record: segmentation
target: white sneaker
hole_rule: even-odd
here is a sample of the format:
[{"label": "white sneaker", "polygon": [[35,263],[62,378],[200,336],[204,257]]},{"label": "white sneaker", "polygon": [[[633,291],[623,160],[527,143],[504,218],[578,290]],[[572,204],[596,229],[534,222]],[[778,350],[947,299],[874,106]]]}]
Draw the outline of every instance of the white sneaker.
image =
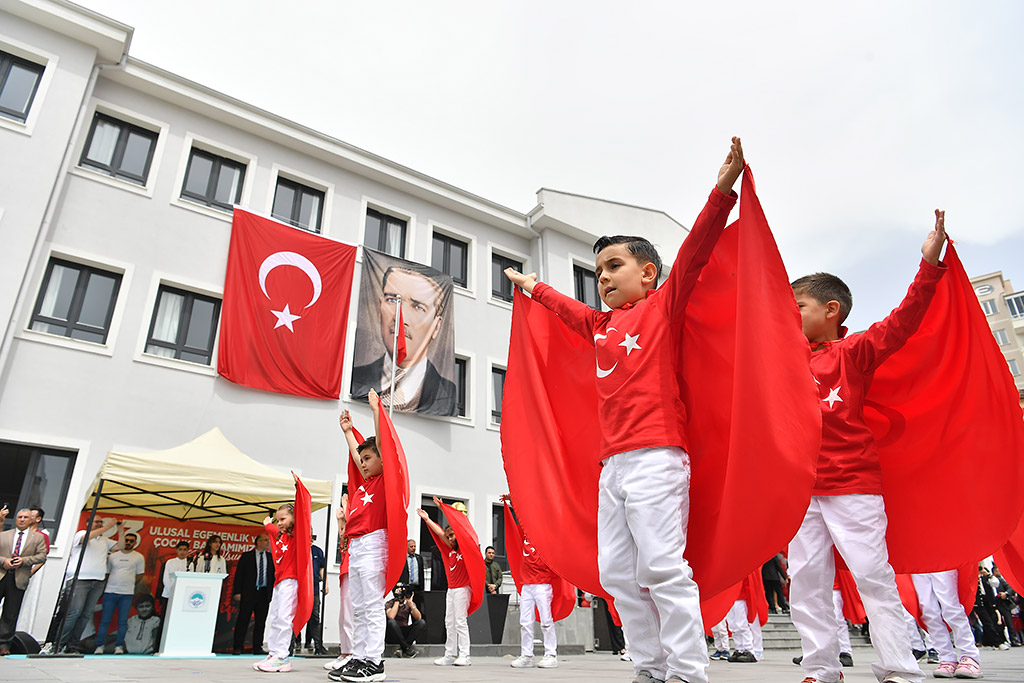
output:
[{"label": "white sneaker", "polygon": [[545,655],[537,665],[538,668],[558,668],[558,661],[556,656],[552,655]]},{"label": "white sneaker", "polygon": [[460,656],[454,660],[453,665],[463,667],[471,666],[472,663],[469,656]]},{"label": "white sneaker", "polygon": [[446,655],[434,660],[434,665],[439,666],[452,666],[456,662],[456,658],[448,655]]},{"label": "white sneaker", "polygon": [[119,646],[115,646],[114,653],[116,655],[120,655],[125,654],[125,650],[122,646],[118,645]]},{"label": "white sneaker", "polygon": [[626,653],[621,654],[619,658],[622,661],[629,662],[633,661],[632,660],[628,652],[624,652]]},{"label": "white sneaker", "polygon": [[527,668],[533,668],[535,665],[533,656],[520,655],[520,656],[511,661],[510,667],[518,669]]},{"label": "white sneaker", "polygon": [[323,667],[324,669],[329,671],[341,668],[351,659],[351,655],[347,655],[345,656],[341,656],[324,664]]},{"label": "white sneaker", "polygon": [[104,646],[101,645],[96,648],[94,652],[95,655],[103,655],[104,653]]}]

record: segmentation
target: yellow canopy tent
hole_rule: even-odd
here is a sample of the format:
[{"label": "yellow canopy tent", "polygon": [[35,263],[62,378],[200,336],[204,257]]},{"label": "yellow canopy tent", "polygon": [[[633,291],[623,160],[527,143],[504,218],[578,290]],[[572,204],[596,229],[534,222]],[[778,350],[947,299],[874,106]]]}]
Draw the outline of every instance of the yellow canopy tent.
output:
[{"label": "yellow canopy tent", "polygon": [[[290,474],[280,472],[254,460],[237,449],[216,427],[192,441],[170,449],[145,453],[109,451],[97,475],[86,503],[86,508],[96,505],[96,512],[168,518],[216,523],[260,523],[280,505],[294,500],[294,483]],[[332,481],[302,479],[311,495],[313,511],[328,506],[332,503]]]}]

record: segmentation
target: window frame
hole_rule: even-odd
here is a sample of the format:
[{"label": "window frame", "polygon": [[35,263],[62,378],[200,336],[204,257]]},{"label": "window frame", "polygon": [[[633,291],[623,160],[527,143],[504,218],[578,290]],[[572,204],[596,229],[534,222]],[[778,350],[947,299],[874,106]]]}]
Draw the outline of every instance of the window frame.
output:
[{"label": "window frame", "polygon": [[[495,260],[500,259],[498,272],[502,273],[507,267],[515,267],[521,272],[526,272],[526,261],[520,257],[514,256],[500,250],[491,249],[490,269],[491,277],[490,300],[510,305],[514,299],[515,287],[511,281],[504,277],[499,277],[497,283],[495,282],[494,271]],[[507,285],[510,294],[506,297],[503,293]]]},{"label": "window frame", "polygon": [[[108,346],[114,329],[115,312],[125,277],[125,273],[109,270],[103,267],[79,262],[51,253],[48,259],[27,326],[29,331],[38,334],[101,346]],[[70,335],[79,327],[77,317],[72,321],[72,311],[77,316],[81,314],[81,309],[87,288],[88,278],[82,278],[83,273],[113,276],[116,280],[106,314],[103,330],[103,342],[97,342],[76,338]],[[69,318],[65,321],[41,315],[41,309],[45,293],[49,285],[53,270],[56,265],[72,268],[79,271],[69,307]],[[67,327],[67,334],[60,334],[32,328],[36,322],[52,325]],[[96,328],[92,326],[82,325],[81,330],[96,333]]]},{"label": "window frame", "polygon": [[[94,110],[90,128],[80,154],[78,166],[107,176],[143,187],[147,187],[153,162],[156,157],[160,136],[160,131],[155,131],[131,122],[123,120],[103,111]],[[143,177],[118,170],[112,165],[103,165],[87,157],[97,126],[97,121],[101,119],[109,123],[117,124],[121,127],[115,147],[114,160],[123,161],[123,156],[130,133],[134,133],[149,137],[151,142],[148,153]]]},{"label": "window frame", "polygon": [[1008,358],[1007,361],[1010,372],[1013,377],[1020,377],[1022,374],[1020,367],[1016,359],[1012,358]]},{"label": "window frame", "polygon": [[[588,305],[596,310],[600,311],[602,302],[599,293],[598,282],[596,272],[593,267],[586,266],[576,262],[572,263],[573,271],[574,295],[577,300]],[[595,300],[595,305],[590,304],[581,296],[581,289],[586,286],[586,280],[588,276],[593,279],[593,293]]]},{"label": "window frame", "polygon": [[[495,560],[500,560],[502,566],[508,567],[507,546],[507,538],[505,537],[504,514],[504,503],[500,502],[491,502],[491,516],[492,526],[491,543],[487,545],[494,546],[495,552]],[[499,539],[501,547],[499,548]]]},{"label": "window frame", "polygon": [[499,404],[498,395],[495,391],[495,376],[500,373],[502,382],[502,397],[507,376],[507,367],[497,363],[491,363],[490,370],[489,389],[489,426],[493,428],[498,428],[501,424],[501,416],[503,399]]},{"label": "window frame", "polygon": [[[234,207],[243,203],[243,198],[250,163],[219,154],[193,142],[187,153],[187,160],[180,187],[179,198],[183,201],[202,206],[215,211],[231,214]],[[235,199],[230,205],[215,200],[216,182],[219,178],[219,172],[224,165],[236,167],[242,172]],[[187,191],[186,187],[192,167],[193,159],[197,154],[208,157],[213,164],[207,183],[206,195],[201,196],[194,192]]]},{"label": "window frame", "polygon": [[998,313],[998,304],[995,298],[990,299],[986,299],[980,301],[981,306],[987,317]]},{"label": "window frame", "polygon": [[26,471],[25,479],[21,484],[18,500],[4,524],[2,529],[6,530],[8,521],[13,527],[14,513],[18,510],[33,505],[28,498],[26,488],[30,490],[31,486],[26,487],[26,484],[38,469],[38,463],[43,455],[65,457],[69,460],[57,499],[60,503],[49,510],[44,509],[44,513],[54,515],[52,522],[44,516],[45,527],[51,536],[51,545],[56,543],[58,532],[64,517],[65,508],[75,475],[75,470],[81,450],[68,450],[55,447],[9,440],[5,438],[0,438],[0,447],[9,446],[28,450],[30,454],[30,463]]},{"label": "window frame", "polygon": [[999,328],[993,330],[993,334],[999,346],[1004,346],[1009,345],[1010,341],[1009,334],[1005,328]]},{"label": "window frame", "polygon": [[[222,299],[190,290],[165,282],[160,282],[152,308],[152,313],[143,348],[145,356],[193,364],[200,367],[212,367],[216,352],[216,345],[220,327],[220,316],[222,305]],[[153,339],[153,333],[156,325],[159,306],[164,292],[182,295],[186,298],[179,317],[177,339],[175,343]],[[186,346],[185,341],[188,335],[188,326],[191,321],[191,314],[196,299],[214,304],[214,313],[208,343],[208,349],[200,349]],[[208,354],[208,362],[204,364],[179,357],[184,352],[193,353],[199,355],[204,353]],[[150,345],[173,350],[176,354],[172,357],[161,356],[147,351]]]},{"label": "window frame", "polygon": [[[471,244],[466,240],[443,231],[434,229],[431,236],[431,266],[451,277],[454,285],[463,289],[469,289],[470,273],[470,254]],[[464,254],[462,262],[463,271],[466,276],[461,282],[450,272],[452,244],[458,242],[464,249]],[[434,243],[439,240],[443,244],[442,251],[442,264],[434,264],[433,260],[434,250]]]},{"label": "window frame", "polygon": [[0,117],[21,124],[27,124],[31,115],[33,107],[36,103],[36,99],[43,87],[43,80],[47,70],[47,63],[41,64],[23,56],[7,51],[0,43],[0,94],[2,94],[4,86],[9,78],[11,68],[16,65],[33,71],[38,68],[36,80],[24,112],[20,112],[0,106]]},{"label": "window frame", "polygon": [[[361,243],[365,247],[393,257],[405,259],[409,249],[409,219],[404,218],[372,205],[367,205],[364,210],[362,238]],[[389,219],[402,223],[401,242],[401,254],[392,254],[386,250],[386,231],[379,231],[377,243],[373,245],[367,244],[367,222],[372,213],[384,223]]]},{"label": "window frame", "polygon": [[456,386],[456,406],[457,412],[453,417],[464,419],[468,419],[470,417],[468,408],[470,399],[469,394],[470,359],[459,355],[455,355],[455,373],[454,382]]},{"label": "window frame", "polygon": [[[324,217],[326,212],[327,190],[311,186],[286,174],[278,173],[274,183],[269,212],[272,217],[302,230],[315,234],[324,234]],[[316,219],[317,223],[315,229],[301,225],[298,217],[301,207],[301,201],[293,202],[290,216],[286,218],[274,213],[274,207],[276,203],[277,194],[282,184],[288,186],[296,192],[296,198],[301,198],[302,194],[318,195],[320,200]]]}]

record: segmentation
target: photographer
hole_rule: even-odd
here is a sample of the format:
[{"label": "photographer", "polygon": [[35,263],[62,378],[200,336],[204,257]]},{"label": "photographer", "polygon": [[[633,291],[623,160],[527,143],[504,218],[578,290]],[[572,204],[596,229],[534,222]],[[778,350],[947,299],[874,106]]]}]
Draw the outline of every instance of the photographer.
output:
[{"label": "photographer", "polygon": [[414,592],[406,585],[399,583],[393,590],[393,598],[386,603],[385,608],[387,620],[386,643],[399,645],[393,656],[411,658],[419,655],[419,650],[413,645],[426,626],[421,613],[414,601]]}]

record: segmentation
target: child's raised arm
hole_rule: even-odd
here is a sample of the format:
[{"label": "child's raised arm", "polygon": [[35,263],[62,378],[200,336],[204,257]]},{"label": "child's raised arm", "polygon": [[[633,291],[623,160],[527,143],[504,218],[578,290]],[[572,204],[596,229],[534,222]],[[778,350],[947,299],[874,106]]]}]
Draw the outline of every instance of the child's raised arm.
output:
[{"label": "child's raised arm", "polygon": [[924,260],[933,265],[938,265],[939,258],[941,254],[943,246],[947,238],[944,228],[944,210],[935,209],[935,215],[936,219],[934,228],[928,235],[922,247],[922,253]]},{"label": "child's raised arm", "polygon": [[373,414],[375,435],[378,443],[378,450],[380,445],[380,400],[376,391],[371,388],[368,394],[368,400],[372,414]]},{"label": "child's raised arm", "polygon": [[422,509],[417,508],[417,513],[432,532],[436,538],[443,542],[446,546],[451,547],[448,541],[445,537],[444,531],[437,523],[430,519],[427,513]]},{"label": "child's raised arm", "polygon": [[739,137],[732,137],[730,150],[719,172],[717,186],[720,192],[727,195],[730,194],[735,183],[744,169],[744,161],[741,140]]},{"label": "child's raised arm", "polygon": [[351,416],[348,410],[343,410],[340,415],[339,420],[339,424],[344,433],[351,457],[358,468],[359,464],[358,446],[353,431],[353,425]]},{"label": "child's raised arm", "polygon": [[536,273],[525,274],[521,273],[510,267],[504,271],[507,278],[515,285],[521,288],[528,293],[532,294],[534,286],[537,282],[537,277]]}]

